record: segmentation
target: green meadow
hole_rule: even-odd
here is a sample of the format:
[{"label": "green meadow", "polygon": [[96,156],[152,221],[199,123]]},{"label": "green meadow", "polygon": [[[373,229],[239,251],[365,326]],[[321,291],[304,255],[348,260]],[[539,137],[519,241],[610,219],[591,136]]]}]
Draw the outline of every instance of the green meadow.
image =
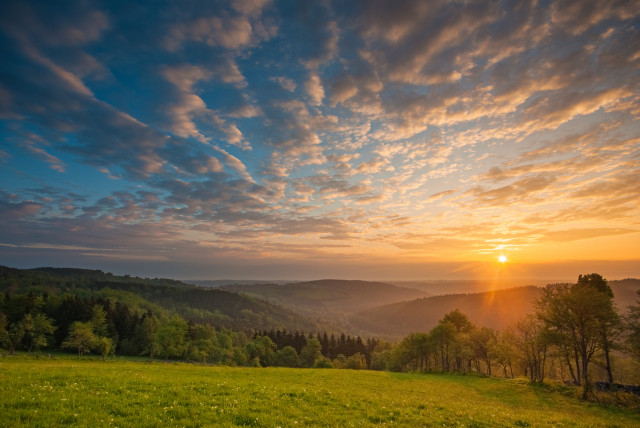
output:
[{"label": "green meadow", "polygon": [[640,410],[583,402],[572,389],[547,385],[532,385],[525,381],[463,375],[413,374],[325,369],[252,368],[217,367],[175,363],[110,360],[105,362],[90,358],[57,357],[53,358],[26,356],[0,357],[0,426],[18,426],[230,426],[282,427],[307,426],[371,426],[375,425],[420,426],[524,427],[551,426],[640,426]]}]

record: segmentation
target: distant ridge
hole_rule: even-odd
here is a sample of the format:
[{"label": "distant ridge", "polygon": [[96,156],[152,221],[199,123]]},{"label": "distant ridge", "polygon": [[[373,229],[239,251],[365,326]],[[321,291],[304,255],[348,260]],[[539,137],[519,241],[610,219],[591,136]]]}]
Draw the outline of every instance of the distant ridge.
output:
[{"label": "distant ridge", "polygon": [[183,280],[181,281],[188,284],[195,285],[201,287],[206,287],[215,288],[224,286],[229,285],[245,285],[268,284],[283,284],[295,282],[299,281],[281,280],[241,280],[223,279],[221,280]]},{"label": "distant ridge", "polygon": [[[348,321],[353,328],[375,335],[392,339],[399,339],[412,332],[427,331],[433,328],[446,313],[457,309],[469,316],[470,320],[478,325],[499,329],[516,322],[535,310],[535,301],[540,297],[543,287],[525,286],[484,292],[441,295],[386,305],[361,311],[349,317]],[[637,297],[636,290],[640,289],[640,279],[608,281],[614,293],[614,301],[620,312],[624,313],[629,305],[635,304]]]},{"label": "distant ridge", "polygon": [[453,310],[458,309],[470,317],[471,321],[479,325],[500,329],[518,320],[527,314],[533,312],[534,303],[541,293],[541,288],[529,286],[496,291],[468,294],[453,294],[436,296],[388,305],[362,311],[349,318],[350,322],[354,327],[388,337],[400,338],[412,332],[427,331],[433,328],[444,315]]},{"label": "distant ridge", "polygon": [[221,289],[248,295],[283,305],[292,309],[316,316],[337,316],[341,317],[345,314],[390,303],[415,299],[429,295],[427,292],[415,289],[395,286],[388,283],[354,280],[322,279],[320,280],[282,284],[264,284],[232,285],[222,286]]}]

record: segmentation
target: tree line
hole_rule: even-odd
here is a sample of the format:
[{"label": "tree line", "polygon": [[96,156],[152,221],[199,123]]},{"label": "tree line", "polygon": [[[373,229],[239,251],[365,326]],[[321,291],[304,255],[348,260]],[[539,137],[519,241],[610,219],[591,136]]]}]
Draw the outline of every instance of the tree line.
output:
[{"label": "tree line", "polygon": [[590,395],[593,385],[593,368],[598,368],[605,373],[607,383],[614,383],[614,356],[625,352],[640,362],[640,289],[637,305],[631,306],[626,316],[620,316],[613,302],[613,292],[605,279],[599,274],[580,275],[577,282],[572,284],[550,284],[543,291],[542,297],[536,302],[536,312],[501,331],[474,325],[465,314],[455,310],[445,315],[433,329],[428,332],[411,333],[395,346],[372,354],[371,368],[385,370],[400,371],[479,372],[510,377],[525,375],[533,382],[541,382],[548,376],[582,386],[584,398]]},{"label": "tree line", "polygon": [[467,316],[458,310],[448,312],[431,331],[411,333],[396,344],[346,335],[316,334],[280,329],[235,331],[226,327],[183,317],[167,311],[159,313],[100,297],[82,297],[73,294],[51,295],[44,293],[13,294],[8,291],[0,295],[0,345],[13,354],[17,348],[29,352],[47,349],[62,349],[77,352],[79,356],[91,351],[105,357],[115,354],[147,356],[152,359],[179,359],[213,364],[298,367],[325,367],[423,372],[476,372],[507,377],[526,376],[535,383],[550,377],[581,385],[585,397],[590,394],[593,383],[593,369],[599,370],[609,383],[613,383],[616,357],[624,352],[640,362],[640,289],[637,305],[631,306],[626,316],[620,316],[613,302],[613,292],[605,279],[599,274],[580,275],[576,284],[548,284],[537,303],[535,313],[500,331],[473,324]]},{"label": "tree line", "polygon": [[13,355],[17,349],[29,352],[41,352],[46,349],[57,349],[77,352],[79,358],[88,353],[96,353],[105,358],[114,354],[166,359],[179,359],[211,364],[301,367],[346,367],[359,369],[368,367],[372,351],[378,342],[374,338],[363,342],[361,338],[342,335],[328,337],[327,333],[314,335],[277,329],[249,332],[231,330],[224,327],[187,320],[177,314],[156,316],[153,312],[130,308],[126,303],[97,297],[80,297],[68,294],[61,297],[45,294],[13,294],[6,292],[0,295],[0,344]]}]

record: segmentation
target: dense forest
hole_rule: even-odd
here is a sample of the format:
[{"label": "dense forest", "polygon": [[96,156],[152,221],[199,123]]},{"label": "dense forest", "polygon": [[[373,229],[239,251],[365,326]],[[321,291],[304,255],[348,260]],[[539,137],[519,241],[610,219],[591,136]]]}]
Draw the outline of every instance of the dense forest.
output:
[{"label": "dense forest", "polygon": [[190,321],[215,325],[236,330],[253,330],[257,324],[263,328],[285,328],[295,330],[320,331],[329,327],[286,308],[255,298],[217,289],[203,288],[169,279],[154,279],[114,275],[97,270],[53,268],[17,269],[0,266],[0,291],[7,293],[27,294],[25,293],[45,294],[54,301],[69,295],[77,297],[103,298],[113,302],[127,303],[129,307],[145,311],[151,311],[161,318],[166,318],[172,311]]},{"label": "dense forest", "polygon": [[[143,355],[167,359],[176,358],[207,363],[236,365],[345,366],[350,358],[359,364],[348,363],[351,368],[366,368],[377,341],[368,338],[365,345],[360,337],[330,334],[330,339],[320,324],[284,308],[253,298],[221,290],[200,288],[172,280],[116,276],[96,270],[44,268],[23,270],[0,266],[0,343],[12,354],[16,349],[39,352],[45,349],[63,349],[77,351],[80,356],[88,352],[95,352],[105,357],[116,353],[122,355]],[[323,331],[322,335],[305,334],[304,331]],[[335,360],[335,364],[328,364],[329,359]]]},{"label": "dense forest", "polygon": [[0,273],[0,344],[11,354],[16,351],[37,352],[56,349],[77,352],[79,356],[91,352],[106,358],[111,355],[141,355],[149,358],[176,359],[211,364],[304,367],[324,367],[423,372],[473,372],[507,377],[526,376],[533,382],[554,379],[582,386],[586,397],[597,380],[611,384],[637,382],[640,378],[640,298],[621,316],[615,304],[613,290],[599,274],[581,275],[575,284],[548,284],[531,304],[534,312],[500,329],[473,323],[463,311],[455,309],[442,316],[431,330],[417,330],[396,343],[328,331],[307,318],[266,302],[220,290],[199,288],[171,280],[122,277],[95,271],[50,268],[23,270],[1,267]]}]

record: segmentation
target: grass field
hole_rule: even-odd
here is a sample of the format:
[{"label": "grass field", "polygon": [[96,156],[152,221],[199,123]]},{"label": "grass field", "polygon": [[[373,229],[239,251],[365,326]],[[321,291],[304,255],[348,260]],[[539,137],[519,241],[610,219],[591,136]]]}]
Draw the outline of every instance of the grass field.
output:
[{"label": "grass field", "polygon": [[521,427],[554,426],[640,426],[640,411],[582,402],[566,390],[543,385],[534,386],[522,381],[457,375],[420,375],[365,371],[309,369],[211,367],[176,363],[121,361],[99,361],[94,359],[14,357],[0,357],[0,426],[165,426],[363,426],[372,425],[421,426]]}]

